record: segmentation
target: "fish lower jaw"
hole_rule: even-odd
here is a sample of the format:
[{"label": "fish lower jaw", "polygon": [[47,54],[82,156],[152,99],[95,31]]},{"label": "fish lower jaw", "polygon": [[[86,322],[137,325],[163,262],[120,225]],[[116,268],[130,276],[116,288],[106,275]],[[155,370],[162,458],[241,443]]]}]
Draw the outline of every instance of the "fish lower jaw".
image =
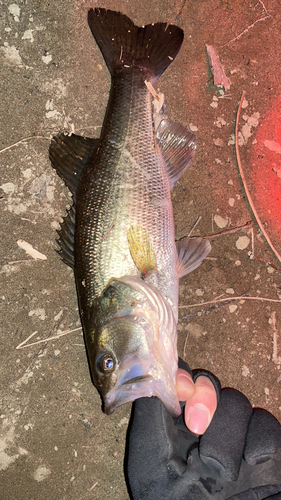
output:
[{"label": "fish lower jaw", "polygon": [[175,387],[163,387],[160,381],[160,387],[157,387],[157,383],[152,376],[148,375],[143,377],[137,377],[124,383],[120,387],[115,387],[108,393],[104,399],[104,409],[106,414],[109,415],[113,413],[116,408],[126,403],[131,403],[137,399],[145,397],[158,397],[161,401],[167,410],[174,418],[178,418],[181,413],[181,409]]}]

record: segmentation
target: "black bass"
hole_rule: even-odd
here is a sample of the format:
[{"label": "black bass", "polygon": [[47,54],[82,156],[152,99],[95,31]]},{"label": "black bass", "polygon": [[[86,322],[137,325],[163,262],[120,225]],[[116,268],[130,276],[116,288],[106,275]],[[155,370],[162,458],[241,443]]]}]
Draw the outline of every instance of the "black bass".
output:
[{"label": "black bass", "polygon": [[196,143],[194,135],[181,125],[163,118],[156,127],[152,114],[150,88],[175,58],[183,42],[183,31],[177,26],[159,23],[138,27],[127,17],[119,12],[98,8],[89,10],[88,20],[93,35],[101,51],[111,75],[111,89],[101,134],[99,140],[61,134],[54,138],[50,147],[50,157],[52,164],[73,194],[73,205],[62,225],[59,241],[63,260],[74,269],[80,310],[90,368],[94,383],[103,398],[106,412],[111,413],[118,405],[146,396],[157,396],[173,416],[179,416],[180,408],[175,386],[178,357],[177,347],[178,294],[179,278],[198,266],[210,251],[210,242],[197,238],[184,238],[176,243],[170,191],[187,167],[195,151]]}]

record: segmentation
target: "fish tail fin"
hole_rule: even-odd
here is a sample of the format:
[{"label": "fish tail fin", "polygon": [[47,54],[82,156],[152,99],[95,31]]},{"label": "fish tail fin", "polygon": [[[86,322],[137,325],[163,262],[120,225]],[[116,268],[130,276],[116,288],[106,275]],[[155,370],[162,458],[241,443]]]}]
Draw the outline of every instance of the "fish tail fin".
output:
[{"label": "fish tail fin", "polygon": [[132,67],[136,67],[144,73],[144,78],[153,83],[157,80],[174,59],[179,51],[184,37],[183,31],[177,26],[164,23],[159,23],[151,24],[141,27],[135,26],[133,22],[126,16],[121,13],[101,8],[89,9],[88,18],[89,26],[96,41],[102,53],[111,75],[124,71]]}]

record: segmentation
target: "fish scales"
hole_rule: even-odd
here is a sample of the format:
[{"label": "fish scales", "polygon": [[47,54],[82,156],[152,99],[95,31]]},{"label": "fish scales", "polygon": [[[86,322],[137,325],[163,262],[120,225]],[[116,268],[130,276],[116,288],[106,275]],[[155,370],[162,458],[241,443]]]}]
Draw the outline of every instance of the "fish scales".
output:
[{"label": "fish scales", "polygon": [[210,244],[200,238],[184,238],[176,243],[170,191],[187,167],[195,151],[196,141],[194,135],[183,126],[167,119],[164,103],[153,115],[148,87],[158,79],[178,53],[183,39],[183,31],[176,26],[159,23],[138,28],[128,17],[118,12],[98,8],[89,10],[88,20],[91,30],[104,58],[111,75],[111,89],[100,138],[93,139],[72,135],[60,134],[53,138],[50,148],[50,160],[73,194],[73,205],[66,216],[59,232],[60,254],[64,261],[74,269],[80,312],[92,380],[102,396],[105,411],[110,414],[116,407],[141,397],[158,396],[173,416],[178,416],[181,412],[175,385],[178,358],[177,349],[178,289],[179,278],[197,267],[210,251]]},{"label": "fish scales", "polygon": [[148,230],[154,250],[157,255],[158,283],[159,290],[173,303],[175,313],[177,309],[177,293],[173,290],[178,278],[176,274],[176,258],[173,216],[168,176],[161,157],[156,150],[151,107],[151,97],[143,80],[143,76],[138,69],[133,68],[122,79],[118,78],[113,83],[100,141],[98,153],[94,154],[82,176],[76,200],[75,259],[77,263],[77,280],[86,283],[81,290],[81,308],[91,306],[94,298],[99,295],[113,276],[117,278],[127,275],[137,276],[139,272],[131,258],[127,236],[129,227],[133,225],[140,226]]}]

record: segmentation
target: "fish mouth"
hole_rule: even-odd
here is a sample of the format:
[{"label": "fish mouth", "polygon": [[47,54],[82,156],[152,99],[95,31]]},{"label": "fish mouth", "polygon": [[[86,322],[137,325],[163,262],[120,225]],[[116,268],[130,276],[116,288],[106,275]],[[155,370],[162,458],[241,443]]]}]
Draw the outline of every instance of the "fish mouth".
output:
[{"label": "fish mouth", "polygon": [[126,403],[130,403],[139,398],[143,397],[147,397],[147,386],[146,382],[149,384],[154,379],[149,375],[136,377],[126,381],[119,386],[111,390],[106,396],[104,400],[105,408],[105,413],[108,415],[112,414],[116,408]]},{"label": "fish mouth", "polygon": [[143,376],[138,376],[129,380],[124,382],[121,387],[129,385],[130,386],[131,384],[135,384],[139,382],[145,381],[152,378],[150,375],[145,375]]},{"label": "fish mouth", "polygon": [[115,386],[108,392],[104,398],[104,409],[106,414],[109,415],[118,407],[126,403],[132,402],[139,398],[157,396],[171,415],[176,419],[181,414],[181,410],[176,390],[174,378],[168,373],[167,369],[159,370],[159,364],[157,368],[137,356],[131,356],[121,363],[117,381]]}]

